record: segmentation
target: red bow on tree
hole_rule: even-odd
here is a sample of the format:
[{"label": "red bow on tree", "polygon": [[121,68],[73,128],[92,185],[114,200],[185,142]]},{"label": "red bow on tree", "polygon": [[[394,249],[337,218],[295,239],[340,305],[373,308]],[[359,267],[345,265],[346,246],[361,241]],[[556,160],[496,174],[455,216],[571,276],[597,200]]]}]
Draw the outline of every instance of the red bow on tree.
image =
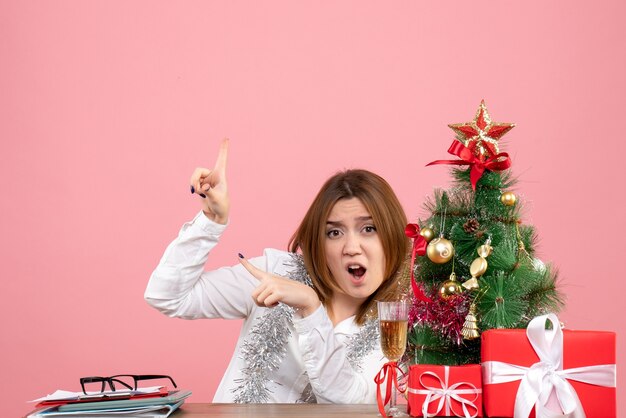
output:
[{"label": "red bow on tree", "polygon": [[456,165],[471,165],[470,178],[473,190],[475,190],[477,181],[481,178],[485,170],[494,171],[501,171],[507,169],[511,166],[511,161],[508,154],[503,152],[485,159],[476,156],[470,149],[460,142],[455,140],[448,149],[448,153],[458,156],[462,160],[436,160],[426,165],[428,166],[441,164]]},{"label": "red bow on tree", "polygon": [[413,244],[410,267],[411,277],[411,284],[415,297],[419,300],[425,302],[432,302],[432,300],[426,296],[423,290],[418,285],[414,277],[414,264],[416,255],[422,256],[426,254],[427,241],[425,239],[420,233],[420,227],[416,224],[408,224],[405,228],[405,235],[413,240]]}]

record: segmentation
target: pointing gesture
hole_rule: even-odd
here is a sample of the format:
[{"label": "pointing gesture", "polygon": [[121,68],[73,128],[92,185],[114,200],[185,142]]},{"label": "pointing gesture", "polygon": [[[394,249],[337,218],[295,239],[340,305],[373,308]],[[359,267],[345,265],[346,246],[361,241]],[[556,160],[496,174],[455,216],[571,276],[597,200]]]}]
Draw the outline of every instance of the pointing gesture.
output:
[{"label": "pointing gesture", "polygon": [[196,168],[191,177],[190,182],[191,192],[199,195],[202,199],[202,207],[203,211],[208,218],[220,224],[227,224],[230,205],[226,177],[226,167],[229,139],[224,139],[221,144],[215,166],[212,170],[205,168]]},{"label": "pointing gesture", "polygon": [[298,310],[300,316],[305,317],[311,314],[319,307],[321,303],[316,293],[313,289],[306,285],[293,280],[266,272],[254,266],[239,253],[240,262],[255,278],[259,280],[259,284],[252,293],[252,297],[257,305],[263,307],[274,307],[280,302],[284,303]]}]

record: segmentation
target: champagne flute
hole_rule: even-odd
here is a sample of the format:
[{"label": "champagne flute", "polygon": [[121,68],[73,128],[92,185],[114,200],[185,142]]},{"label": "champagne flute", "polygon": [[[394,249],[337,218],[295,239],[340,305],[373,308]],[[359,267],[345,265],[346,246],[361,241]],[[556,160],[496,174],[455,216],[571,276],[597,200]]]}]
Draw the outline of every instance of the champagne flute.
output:
[{"label": "champagne flute", "polygon": [[[388,360],[392,363],[392,367],[398,367],[394,364],[401,359],[404,354],[406,348],[407,338],[409,303],[406,301],[377,301],[380,330],[380,340],[383,353]],[[394,417],[407,415],[398,409],[396,405],[397,392],[396,387],[397,382],[393,382],[390,403],[387,415]],[[394,372],[389,378],[396,376]]]}]

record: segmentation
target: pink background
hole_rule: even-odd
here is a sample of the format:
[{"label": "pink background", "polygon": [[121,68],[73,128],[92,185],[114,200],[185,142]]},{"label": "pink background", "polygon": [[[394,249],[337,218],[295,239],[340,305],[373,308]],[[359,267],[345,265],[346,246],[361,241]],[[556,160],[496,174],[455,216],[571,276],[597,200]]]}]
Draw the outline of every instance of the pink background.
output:
[{"label": "pink background", "polygon": [[283,248],[321,183],[338,169],[361,166],[380,173],[394,186],[411,220],[424,215],[421,204],[436,186],[448,186],[448,171],[441,167],[424,168],[427,162],[444,157],[454,134],[446,125],[470,120],[484,97],[494,121],[518,123],[504,141],[520,180],[517,191],[527,205],[526,222],[536,225],[541,238],[540,257],[559,266],[568,305],[560,317],[569,328],[618,331],[618,363],[624,362],[624,335],[621,239],[626,235],[624,219],[624,98],[626,94],[624,3],[580,1],[339,2],[9,1],[0,2],[0,184],[2,206],[0,219],[1,297],[0,393],[5,394],[2,416],[19,416],[32,407],[24,402],[59,389],[77,389],[79,377],[92,374],[167,373],[194,392],[192,402],[210,401],[232,351],[239,327],[238,322],[174,320],[161,315],[142,300],[149,275],[181,224],[195,214],[199,204],[188,192],[188,179],[195,166],[212,166],[221,137],[230,136],[229,184],[232,192],[231,225],[208,267],[235,263],[237,251],[253,257],[268,246]]}]

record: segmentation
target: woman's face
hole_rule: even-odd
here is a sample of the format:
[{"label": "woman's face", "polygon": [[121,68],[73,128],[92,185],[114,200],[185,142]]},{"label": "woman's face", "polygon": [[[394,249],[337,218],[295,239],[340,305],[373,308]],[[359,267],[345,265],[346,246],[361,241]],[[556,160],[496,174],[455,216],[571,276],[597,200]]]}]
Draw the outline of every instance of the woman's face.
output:
[{"label": "woman's face", "polygon": [[381,240],[369,212],[358,198],[340,199],[333,207],[327,220],[325,245],[326,259],[331,272],[339,288],[333,296],[347,297],[358,305],[376,291],[383,281],[385,269],[385,256]]}]

